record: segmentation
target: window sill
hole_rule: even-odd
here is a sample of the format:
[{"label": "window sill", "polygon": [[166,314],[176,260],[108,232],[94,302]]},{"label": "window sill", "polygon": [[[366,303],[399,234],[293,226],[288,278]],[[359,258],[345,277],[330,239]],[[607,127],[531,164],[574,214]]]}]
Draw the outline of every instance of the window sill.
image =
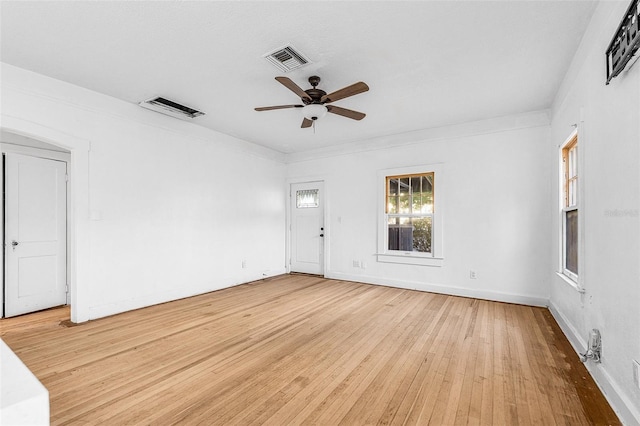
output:
[{"label": "window sill", "polygon": [[556,272],[556,275],[559,277],[566,283],[573,288],[578,292],[582,294],[585,293],[585,289],[581,287],[578,283],[570,278],[566,275],[560,272]]},{"label": "window sill", "polygon": [[425,266],[440,267],[443,265],[444,258],[432,257],[413,256],[410,254],[377,254],[377,262],[389,263],[406,264]]}]

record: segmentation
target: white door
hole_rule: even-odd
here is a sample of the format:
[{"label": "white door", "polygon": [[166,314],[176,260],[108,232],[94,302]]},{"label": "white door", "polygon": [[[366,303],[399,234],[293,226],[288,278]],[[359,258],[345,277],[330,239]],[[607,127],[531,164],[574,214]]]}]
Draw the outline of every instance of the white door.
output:
[{"label": "white door", "polygon": [[323,216],[323,182],[310,182],[306,183],[291,184],[291,242],[290,246],[291,254],[290,268],[292,272],[297,272],[324,275],[323,255],[324,251],[324,233],[325,235]]},{"label": "white door", "polygon": [[15,154],[5,154],[5,231],[4,235],[5,259],[5,317],[13,316],[66,304],[66,163],[58,161]]}]

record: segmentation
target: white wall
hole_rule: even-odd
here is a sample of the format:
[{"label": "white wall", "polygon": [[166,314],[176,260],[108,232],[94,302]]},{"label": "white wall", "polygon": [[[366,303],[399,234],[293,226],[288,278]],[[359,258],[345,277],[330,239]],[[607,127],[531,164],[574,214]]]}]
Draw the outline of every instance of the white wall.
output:
[{"label": "white wall", "polygon": [[560,237],[558,190],[558,173],[554,174],[551,189],[552,206],[551,215],[551,261],[555,267],[551,272],[551,309],[576,349],[584,351],[589,330],[596,327],[602,332],[603,356],[601,365],[590,362],[586,365],[625,424],[640,424],[640,391],[633,384],[632,359],[640,360],[640,214],[640,65],[636,65],[606,85],[605,51],[630,2],[602,2],[598,7],[552,108],[552,127],[549,156],[554,159],[554,170],[559,168],[558,147],[572,131],[571,124],[579,124],[580,182],[583,197],[580,205],[582,257],[579,265],[581,283],[585,290],[583,296],[556,275],[560,258],[558,242]]},{"label": "white wall", "polygon": [[201,293],[284,272],[285,228],[284,162],[277,153],[195,125],[145,110],[137,106],[43,76],[2,64],[2,128],[71,149],[73,162],[84,165],[84,170],[72,170],[71,179],[75,180],[76,222],[77,261],[72,272],[77,275],[72,290],[72,314],[75,321],[83,321],[153,304]]},{"label": "white wall", "polygon": [[[288,168],[288,180],[324,179],[326,192],[328,261],[326,273],[329,277],[513,302],[546,305],[549,293],[548,216],[550,201],[548,196],[551,168],[546,158],[549,135],[548,118],[544,112],[524,117],[520,116],[427,131],[369,142],[373,150],[340,154],[333,152],[320,159],[306,159],[294,157]],[[443,238],[444,264],[440,267],[393,264],[376,262],[377,243],[378,191],[377,174],[379,170],[441,162],[446,183],[444,189],[436,176],[436,210],[445,204]],[[354,260],[365,261],[366,269],[352,267]],[[470,270],[476,271],[478,279],[470,280]]]}]

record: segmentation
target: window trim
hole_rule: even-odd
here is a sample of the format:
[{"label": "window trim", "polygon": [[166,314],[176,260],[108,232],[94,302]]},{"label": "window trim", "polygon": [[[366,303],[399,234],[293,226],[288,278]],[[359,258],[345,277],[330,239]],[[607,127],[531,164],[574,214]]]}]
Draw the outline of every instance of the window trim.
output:
[{"label": "window trim", "polygon": [[[425,165],[379,170],[377,179],[378,189],[378,210],[377,261],[385,263],[407,264],[439,267],[443,265],[442,228],[442,220],[444,209],[444,200],[441,196],[444,192],[444,175],[442,163]],[[426,253],[388,250],[387,207],[387,191],[386,187],[387,177],[403,175],[421,175],[433,172],[434,177],[433,198],[434,206],[432,216],[432,248],[431,253]]]}]

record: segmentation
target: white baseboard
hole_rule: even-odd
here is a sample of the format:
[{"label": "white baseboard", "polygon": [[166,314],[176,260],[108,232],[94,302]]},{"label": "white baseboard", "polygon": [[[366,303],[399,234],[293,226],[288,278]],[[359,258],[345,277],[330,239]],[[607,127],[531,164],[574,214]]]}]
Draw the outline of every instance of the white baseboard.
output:
[{"label": "white baseboard", "polygon": [[[598,364],[588,361],[585,365],[590,374],[618,417],[624,425],[640,425],[640,413],[634,406],[631,400],[626,396],[617,382],[610,375],[603,364]],[[550,301],[549,309],[561,329],[577,353],[586,352],[586,339],[582,338],[579,332],[563,314],[559,311],[554,303]]]},{"label": "white baseboard", "polygon": [[400,280],[361,275],[349,274],[328,271],[325,275],[326,278],[380,285],[442,294],[474,298],[493,301],[544,307],[548,307],[548,298],[524,295],[465,288],[439,284]]},{"label": "white baseboard", "polygon": [[586,349],[586,339],[580,338],[580,334],[575,328],[567,319],[564,315],[560,313],[555,304],[551,300],[549,303],[549,309],[552,314],[554,318],[569,341],[576,352],[577,353],[584,352]]},{"label": "white baseboard", "polygon": [[100,305],[95,305],[89,308],[90,315],[88,320],[92,320],[129,311],[194,296],[235,286],[262,279],[284,274],[286,273],[285,268],[263,272],[248,273],[239,278],[229,278],[217,279],[215,283],[197,288],[181,289],[158,293],[136,298]]}]

